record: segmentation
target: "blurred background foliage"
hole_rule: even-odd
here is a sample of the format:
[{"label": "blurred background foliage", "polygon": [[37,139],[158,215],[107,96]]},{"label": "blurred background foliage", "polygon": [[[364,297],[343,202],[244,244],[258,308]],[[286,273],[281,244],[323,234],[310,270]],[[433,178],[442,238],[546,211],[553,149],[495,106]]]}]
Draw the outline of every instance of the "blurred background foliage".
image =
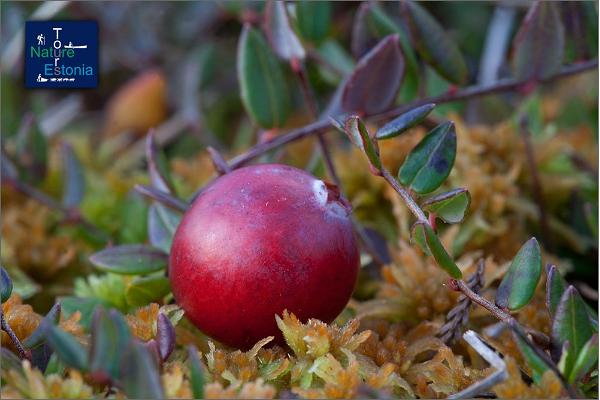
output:
[{"label": "blurred background foliage", "polygon": [[[160,164],[168,173],[172,193],[185,200],[217,175],[206,149],[210,145],[229,159],[252,147],[314,121],[314,111],[323,116],[339,113],[338,85],[342,86],[362,56],[388,34],[399,33],[405,61],[405,77],[392,103],[398,105],[476,85],[489,85],[514,76],[519,56],[513,41],[531,2],[426,2],[419,5],[443,27],[464,65],[456,57],[445,65],[459,65],[455,71],[445,71],[439,60],[451,53],[446,47],[427,56],[432,49],[427,31],[418,41],[398,2],[286,4],[292,27],[300,39],[304,60],[282,57],[264,19],[266,2],[77,2],[52,4],[3,2],[1,13],[1,126],[3,158],[1,262],[12,278],[15,295],[33,307],[21,305],[16,297],[3,306],[25,339],[57,299],[62,299],[63,328],[81,339],[88,333],[92,311],[98,305],[116,308],[127,315],[129,326],[144,341],[156,335],[156,315],[173,301],[162,270],[141,276],[99,271],[90,264],[89,255],[109,245],[155,243],[150,214],[159,212],[133,186],[153,182],[146,171],[146,134],[151,128],[164,155]],[[395,172],[428,129],[449,118],[455,122],[458,145],[455,167],[442,188],[467,187],[473,201],[461,225],[438,223],[441,237],[461,268],[472,272],[479,257],[487,258],[486,289],[493,292],[516,252],[530,236],[539,237],[545,262],[555,263],[568,281],[576,286],[590,306],[597,307],[598,85],[597,67],[590,72],[538,85],[535,79],[518,90],[438,105],[423,123],[398,138],[380,143],[383,163]],[[412,331],[421,329],[435,347],[433,324],[440,324],[458,297],[443,286],[446,278],[420,251],[409,246],[411,217],[395,193],[371,172],[360,151],[351,147],[342,135],[332,129],[327,138],[344,192],[386,265],[381,269],[365,251],[358,289],[341,322],[357,315],[365,319],[360,330],[371,329],[380,336],[355,349],[376,359],[376,365],[416,358]],[[27,90],[23,87],[21,46],[23,23],[35,14],[54,19],[97,19],[100,27],[100,86],[93,90]],[[597,58],[597,2],[563,2],[555,5],[564,32],[560,66]],[[267,51],[278,79],[282,86],[274,91],[280,100],[277,121],[272,123],[259,104],[261,77],[252,75],[240,84],[240,35],[246,23],[254,27],[256,52]],[[314,138],[308,138],[259,156],[259,162],[284,162],[327,178],[327,171]],[[414,391],[421,396],[437,396],[461,390],[481,375],[473,362],[470,379],[441,388],[418,381],[419,369],[402,372],[409,383],[395,381],[395,391]],[[268,377],[253,371],[232,393],[221,376],[224,365],[207,366],[214,377],[213,394],[235,395],[242,390],[265,396],[272,394],[262,380],[251,387],[241,384]],[[178,345],[195,344],[204,354],[219,354],[187,320],[171,316],[176,326]],[[546,313],[535,300],[518,316],[545,333],[550,329]],[[352,382],[295,392],[303,396],[356,395]],[[306,102],[297,64],[300,60],[314,97],[316,111]],[[498,348],[522,362],[518,351],[498,338]],[[505,386],[503,395],[547,395]],[[436,358],[437,364],[458,362],[450,350]],[[252,362],[221,353],[222,364]],[[485,326],[490,320],[474,311],[477,326]],[[545,35],[534,46],[555,47]],[[242,99],[245,83],[250,97],[258,95],[259,100]],[[65,387],[83,379],[74,373]],[[161,220],[168,231],[170,219],[163,212]],[[382,122],[368,121],[367,126],[374,131]],[[541,200],[545,215],[542,223],[538,215]],[[487,66],[496,53],[498,60],[490,70]],[[310,357],[295,350],[297,361]],[[511,376],[519,375],[515,366],[509,366]],[[33,187],[35,196],[24,194]],[[405,342],[397,344],[410,331]]]}]

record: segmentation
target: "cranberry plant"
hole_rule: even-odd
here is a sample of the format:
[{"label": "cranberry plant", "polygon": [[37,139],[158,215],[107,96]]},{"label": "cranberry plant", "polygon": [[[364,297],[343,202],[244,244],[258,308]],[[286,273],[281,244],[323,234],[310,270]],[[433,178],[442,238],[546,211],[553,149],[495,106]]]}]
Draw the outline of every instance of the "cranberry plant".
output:
[{"label": "cranberry plant", "polygon": [[[588,71],[597,71],[597,6],[591,2],[560,3],[537,1],[527,5],[490,5],[495,34],[489,33],[481,51],[464,53],[465,41],[456,35],[473,35],[471,28],[442,25],[436,6],[417,2],[340,4],[307,1],[203,4],[214,21],[198,23],[198,30],[207,33],[235,31],[235,43],[214,41],[231,50],[221,61],[211,47],[194,47],[193,60],[181,70],[170,70],[179,79],[170,119],[162,102],[165,80],[155,69],[142,73],[108,101],[99,148],[92,161],[79,157],[76,144],[55,134],[66,126],[26,113],[15,132],[2,141],[2,187],[52,211],[56,227],[70,227],[69,238],[86,242],[85,262],[99,275],[78,278],[69,293],[56,299],[44,318],[15,301],[36,284],[16,266],[1,268],[2,330],[2,383],[21,396],[49,396],[52,382],[61,382],[60,396],[124,396],[138,398],[235,396],[278,397],[293,395],[304,397],[425,397],[433,395],[460,398],[507,395],[501,385],[514,385],[520,397],[539,396],[544,387],[557,382],[559,395],[575,398],[598,396],[598,316],[589,299],[598,292],[585,285],[575,286],[563,278],[558,257],[578,246],[583,249],[574,263],[597,250],[597,200],[597,182],[575,188],[588,195],[576,230],[549,211],[539,168],[543,139],[558,128],[539,119],[541,91],[548,85]],[[302,322],[284,309],[274,320],[288,347],[263,348],[274,338],[266,337],[245,352],[219,348],[190,324],[172,296],[169,257],[175,233],[190,205],[221,176],[254,162],[287,162],[291,145],[313,136],[316,140],[304,168],[334,184],[341,202],[357,203],[341,174],[349,170],[358,175],[365,159],[365,183],[378,178],[397,196],[411,226],[407,235],[397,232],[392,241],[355,213],[349,219],[361,247],[362,268],[356,295],[340,317],[344,327],[312,319]],[[492,108],[508,108],[515,141],[522,141],[532,202],[527,211],[538,237],[524,240],[490,282],[484,282],[490,244],[485,242],[468,264],[459,259],[460,251],[445,244],[445,235],[454,229],[471,248],[479,246],[482,221],[471,208],[475,195],[453,175],[466,125],[452,120],[463,114],[479,115],[489,111],[485,101],[497,101]],[[365,301],[361,289],[390,279],[381,270],[391,262],[389,251],[407,238],[420,260],[432,261],[445,276],[436,290],[450,293],[453,303],[444,318],[428,318],[410,334],[391,323],[415,325],[409,318],[363,320],[356,304]],[[173,153],[186,153],[190,137],[200,132],[215,173],[199,187],[185,187],[173,163]],[[227,71],[228,60],[235,58],[235,111],[213,108],[202,116],[199,98],[217,97],[229,87],[209,74],[211,57]],[[109,170],[115,163],[122,179],[134,177],[136,183],[108,209],[103,186],[90,196],[94,165]],[[568,159],[550,163],[547,174],[583,172],[597,177],[597,171],[573,150]],[[505,331],[523,359],[518,374],[524,385],[518,386],[507,354],[493,343]],[[526,310],[536,306],[542,292],[546,331],[524,321]],[[159,59],[167,33],[150,37],[143,60]],[[176,61],[185,56],[196,36],[175,31],[182,45],[169,53]],[[412,143],[398,166],[391,167],[385,151]],[[228,142],[210,131],[229,130],[241,118],[235,140]],[[109,10],[73,9],[74,13],[98,12],[101,20],[113,18]],[[19,309],[34,321],[23,329],[14,311]],[[427,367],[450,368],[447,383]],[[358,154],[349,165],[335,160],[338,153]],[[376,339],[376,323],[389,327],[386,340]],[[118,61],[120,43],[106,55]],[[248,133],[255,130],[259,139],[251,145]],[[510,26],[523,14],[514,36]],[[62,188],[50,187],[59,174]],[[485,199],[493,199],[495,187],[490,187]],[[393,329],[404,333],[405,340],[392,335]],[[124,58],[121,62],[133,65],[139,60]],[[469,354],[469,364],[455,354]],[[123,14],[137,7],[123,6]],[[189,4],[190,16],[199,13]]]}]

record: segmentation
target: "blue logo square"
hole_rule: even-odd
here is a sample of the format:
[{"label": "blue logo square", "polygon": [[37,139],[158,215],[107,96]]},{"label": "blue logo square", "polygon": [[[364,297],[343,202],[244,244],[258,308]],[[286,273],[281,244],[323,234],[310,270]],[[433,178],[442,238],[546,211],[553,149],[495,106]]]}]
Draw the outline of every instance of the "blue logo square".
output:
[{"label": "blue logo square", "polygon": [[98,84],[98,26],[96,21],[27,21],[25,29],[25,84],[27,88],[96,88]]}]

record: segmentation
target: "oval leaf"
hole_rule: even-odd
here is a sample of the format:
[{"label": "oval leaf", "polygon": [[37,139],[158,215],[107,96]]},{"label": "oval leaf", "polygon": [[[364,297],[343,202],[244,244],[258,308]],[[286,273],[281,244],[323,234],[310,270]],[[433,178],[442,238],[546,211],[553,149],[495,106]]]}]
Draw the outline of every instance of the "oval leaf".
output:
[{"label": "oval leaf", "polygon": [[132,281],[128,285],[125,296],[128,304],[134,307],[139,307],[144,306],[154,301],[160,300],[170,292],[170,283],[168,278],[163,276],[148,276],[146,277],[137,277]]},{"label": "oval leaf", "polygon": [[438,265],[443,269],[451,276],[456,279],[462,279],[462,273],[445,249],[437,236],[433,230],[428,224],[422,222],[418,222],[414,225],[421,225],[424,234],[425,242],[429,252],[425,251],[427,253],[432,255]]},{"label": "oval leaf", "polygon": [[267,129],[284,126],[288,116],[290,106],[288,89],[280,65],[260,33],[255,29],[246,24],[243,29],[239,43],[237,59],[238,67],[238,76],[243,104],[250,115],[261,127]]},{"label": "oval leaf", "polygon": [[446,122],[439,125],[426,135],[421,141],[409,154],[399,171],[398,176],[400,183],[413,189],[416,193],[425,194],[433,191],[439,187],[448,176],[453,166],[456,154],[456,136],[453,122]]},{"label": "oval leaf", "polygon": [[305,51],[295,33],[290,26],[289,21],[284,2],[271,0],[267,4],[265,11],[265,31],[268,39],[275,53],[282,59],[287,61],[296,60],[303,60],[305,57]]},{"label": "oval leaf", "polygon": [[558,305],[552,326],[552,340],[559,346],[567,342],[569,343],[568,353],[564,362],[564,367],[563,372],[565,376],[569,376],[573,370],[579,353],[592,336],[594,332],[583,300],[577,291],[573,286],[569,286],[564,292]]},{"label": "oval leaf", "polygon": [[379,129],[376,135],[377,139],[389,139],[397,136],[422,122],[425,118],[434,108],[436,104],[430,103],[415,108],[403,114],[389,122]]},{"label": "oval leaf", "polygon": [[564,29],[557,5],[553,2],[537,1],[530,8],[513,42],[513,68],[515,76],[518,80],[547,78],[559,70],[563,62],[565,39]]},{"label": "oval leaf", "polygon": [[452,40],[450,36],[426,10],[415,2],[411,1],[403,1],[401,4],[403,14],[412,37],[413,42],[420,56],[438,72],[443,77],[449,81],[456,84],[465,84],[468,78],[468,72],[466,63],[456,43]]},{"label": "oval leaf", "polygon": [[548,264],[546,267],[546,305],[552,317],[555,315],[556,309],[565,290],[567,286],[566,281],[562,277],[559,272],[555,265]]},{"label": "oval leaf", "polygon": [[598,340],[598,334],[594,334],[590,339],[583,347],[579,353],[576,360],[570,375],[568,376],[569,383],[573,384],[577,382],[595,367],[597,368],[598,362],[599,347]]},{"label": "oval leaf", "polygon": [[424,223],[415,223],[411,230],[411,237],[412,241],[418,245],[423,251],[426,255],[432,256],[426,241]]},{"label": "oval leaf", "polygon": [[193,397],[196,399],[204,399],[204,385],[205,381],[204,378],[203,367],[199,357],[197,349],[193,346],[188,346],[188,358],[190,365],[190,381],[192,389]]},{"label": "oval leaf", "polygon": [[173,237],[178,226],[181,220],[181,216],[162,205],[158,203],[155,203],[150,206],[148,213],[148,237],[151,244],[155,247],[169,254]]},{"label": "oval leaf", "polygon": [[0,267],[0,292],[1,302],[3,303],[9,299],[12,293],[13,288],[13,284],[11,279],[4,267]]},{"label": "oval leaf", "polygon": [[496,293],[496,304],[501,308],[507,308],[511,310],[517,310],[528,304],[534,295],[537,284],[541,275],[542,267],[542,262],[539,244],[535,238],[530,238],[521,248],[513,260]]},{"label": "oval leaf", "polygon": [[550,369],[544,360],[537,355],[535,351],[531,348],[529,343],[524,340],[518,335],[513,331],[513,337],[523,357],[526,361],[532,372],[532,377],[535,383],[540,384],[543,376],[546,371]]},{"label": "oval leaf", "polygon": [[77,207],[83,199],[85,186],[85,181],[83,168],[80,162],[72,148],[68,143],[63,143],[63,170],[64,180],[62,202],[65,207],[70,208]]},{"label": "oval leaf", "polygon": [[68,366],[83,371],[87,371],[88,365],[88,357],[85,348],[71,335],[65,332],[61,329],[45,321],[44,324],[48,343],[63,363]]},{"label": "oval leaf", "polygon": [[465,213],[470,204],[471,198],[469,192],[465,189],[460,188],[429,198],[422,204],[423,210],[434,214],[445,222],[452,224],[461,222],[464,218]]},{"label": "oval leaf", "polygon": [[107,311],[102,308],[98,308],[94,314],[91,327],[92,338],[91,339],[91,350],[90,371],[95,380],[99,382],[114,382],[119,378],[121,371],[121,359],[128,346],[131,339],[128,325],[123,316],[115,310]]},{"label": "oval leaf", "polygon": [[159,355],[162,361],[166,361],[175,348],[175,330],[171,322],[167,316],[162,313],[158,314],[157,324],[156,343],[157,341]]},{"label": "oval leaf", "polygon": [[312,42],[319,43],[327,37],[331,22],[331,3],[327,1],[298,1],[296,4],[296,11],[297,27],[299,32],[302,37]]},{"label": "oval leaf", "polygon": [[348,112],[355,112],[365,115],[371,115],[385,110],[394,102],[404,75],[404,58],[400,49],[398,35],[390,35],[380,41],[378,45],[361,58],[345,85],[342,95],[342,108]]},{"label": "oval leaf", "polygon": [[149,351],[149,349],[143,344],[131,339],[129,348],[123,358],[123,364],[121,367],[122,373],[120,381],[122,389],[128,398],[139,399],[161,399],[165,398],[158,369],[155,358]]},{"label": "oval leaf", "polygon": [[123,245],[108,248],[90,256],[91,263],[99,269],[106,272],[111,272],[121,274],[145,274],[164,269],[167,264],[167,255],[162,251],[146,245]]},{"label": "oval leaf", "polygon": [[377,141],[371,135],[367,130],[364,124],[360,118],[356,116],[351,116],[346,122],[346,126],[345,130],[351,141],[358,147],[364,151],[367,156],[371,169],[375,172],[381,170],[382,166],[379,153],[379,149]]}]

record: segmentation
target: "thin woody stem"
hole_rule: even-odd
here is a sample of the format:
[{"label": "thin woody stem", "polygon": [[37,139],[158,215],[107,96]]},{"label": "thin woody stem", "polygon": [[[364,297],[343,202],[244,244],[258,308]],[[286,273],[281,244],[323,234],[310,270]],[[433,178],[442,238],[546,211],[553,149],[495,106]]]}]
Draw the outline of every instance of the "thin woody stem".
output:
[{"label": "thin woody stem", "polygon": [[538,346],[533,343],[529,337],[525,328],[520,325],[516,319],[480,295],[472,291],[464,281],[453,279],[450,282],[451,287],[461,292],[475,303],[483,307],[498,319],[507,324],[520,339],[526,342],[531,349],[535,352],[538,357],[542,359],[547,366],[554,372],[561,382],[562,385],[572,399],[580,397],[576,391],[567,381],[554,362],[545,351],[541,350]]},{"label": "thin woody stem", "polygon": [[17,350],[20,359],[25,359],[29,360],[30,358],[27,351],[26,351],[21,342],[16,335],[4,317],[4,313],[0,309],[0,321],[1,329],[5,331],[8,335],[11,341]]},{"label": "thin woody stem", "polygon": [[403,200],[405,204],[417,219],[420,222],[430,225],[429,220],[425,214],[407,190],[397,182],[397,181],[390,173],[386,168],[382,168],[381,172],[383,177],[392,187],[400,196]]},{"label": "thin woody stem", "polygon": [[[531,82],[527,80],[503,79],[492,85],[487,86],[475,85],[451,92],[444,93],[440,95],[419,99],[401,106],[393,108],[369,117],[375,120],[383,120],[390,119],[419,106],[430,103],[441,104],[456,101],[464,100],[487,95],[515,91]],[[309,136],[327,131],[330,127],[330,123],[326,118],[290,131],[267,142],[260,143],[244,153],[233,158],[229,163],[232,169],[238,168],[265,153],[288,143],[296,141]],[[539,81],[541,83],[547,83],[555,80],[596,69],[598,65],[598,59],[574,64],[565,67],[556,74]]]}]

